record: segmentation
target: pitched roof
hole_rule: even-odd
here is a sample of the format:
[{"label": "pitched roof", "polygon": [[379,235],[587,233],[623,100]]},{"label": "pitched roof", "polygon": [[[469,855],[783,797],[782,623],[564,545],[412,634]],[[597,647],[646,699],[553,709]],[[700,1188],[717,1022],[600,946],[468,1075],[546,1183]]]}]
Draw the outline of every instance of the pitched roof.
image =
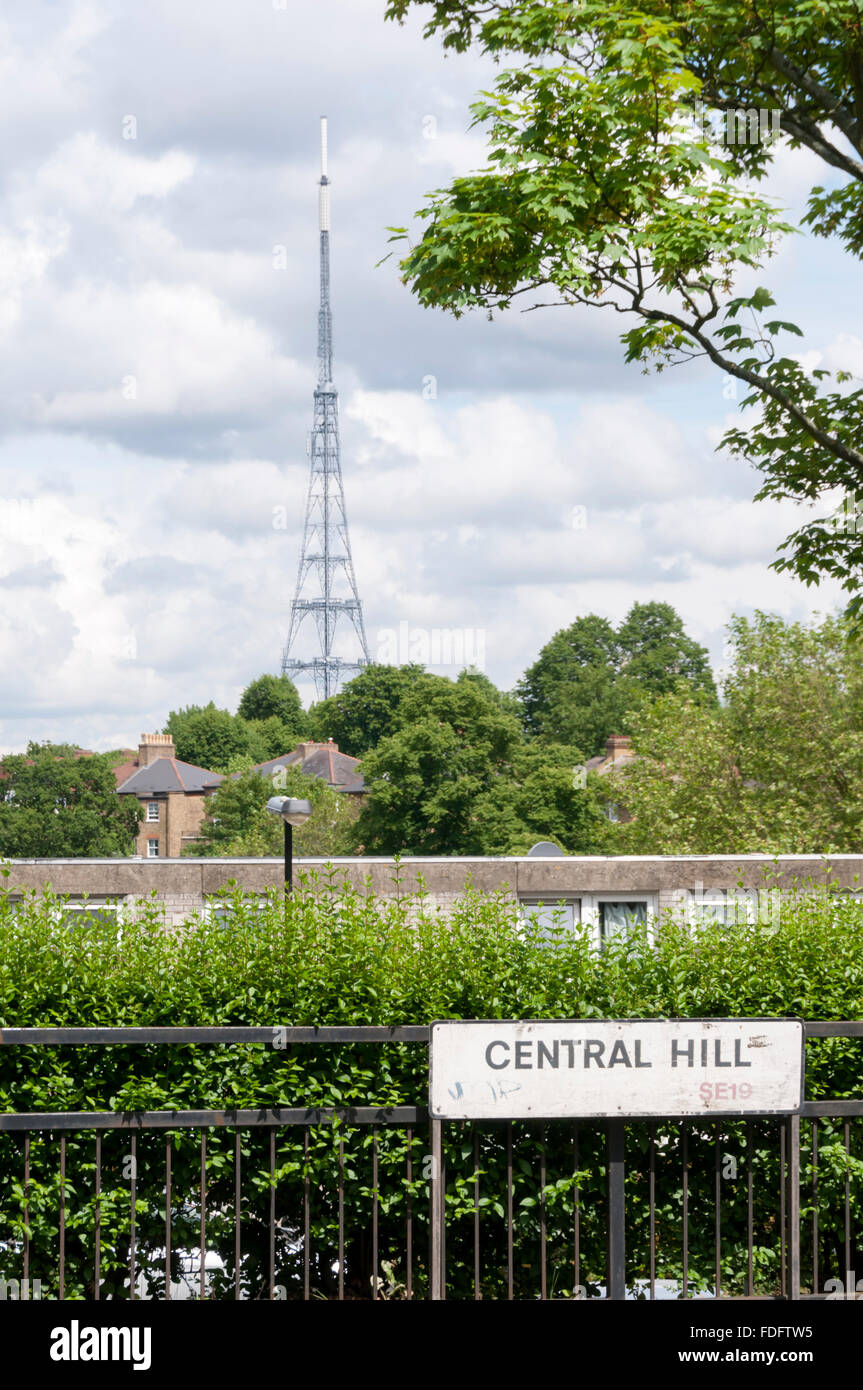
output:
[{"label": "pitched roof", "polygon": [[125,761],[114,766],[112,770],[115,778],[116,787],[118,788],[137,770],[139,765],[135,754],[131,752],[129,758]]},{"label": "pitched roof", "polygon": [[118,793],[133,793],[139,796],[172,792],[199,793],[218,785],[224,780],[223,775],[181,761],[175,758],[159,758],[137,771],[117,787]]},{"label": "pitched roof", "polygon": [[291,752],[257,765],[256,770],[265,776],[270,776],[280,767],[298,766],[304,774],[320,778],[336,789],[348,793],[359,794],[365,791],[363,778],[359,770],[361,760],[339,751],[338,745],[330,741],[321,744],[309,741],[300,744]]}]

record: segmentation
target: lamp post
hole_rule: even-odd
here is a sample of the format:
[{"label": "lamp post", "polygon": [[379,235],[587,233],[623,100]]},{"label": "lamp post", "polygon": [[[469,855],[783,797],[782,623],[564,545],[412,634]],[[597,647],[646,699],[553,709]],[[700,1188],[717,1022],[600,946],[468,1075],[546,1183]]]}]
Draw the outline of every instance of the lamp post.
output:
[{"label": "lamp post", "polygon": [[292,862],[293,856],[292,833],[293,827],[302,825],[310,817],[312,810],[311,803],[307,800],[275,795],[267,801],[267,811],[282,818],[284,825],[284,890],[286,895],[292,891]]}]

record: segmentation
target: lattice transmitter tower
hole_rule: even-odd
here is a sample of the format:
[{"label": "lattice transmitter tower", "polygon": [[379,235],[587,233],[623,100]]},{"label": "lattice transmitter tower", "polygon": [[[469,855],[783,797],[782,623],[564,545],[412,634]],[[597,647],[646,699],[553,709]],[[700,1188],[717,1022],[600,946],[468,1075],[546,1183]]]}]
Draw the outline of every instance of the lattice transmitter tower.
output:
[{"label": "lattice transmitter tower", "polygon": [[[327,168],[327,121],[321,118],[321,172],[319,202],[320,232],[320,306],[318,318],[318,383],[314,393],[314,422],[309,444],[310,472],[303,537],[295,595],[292,603],[289,632],[282,661],[282,672],[293,677],[304,671],[312,671],[319,700],[338,691],[344,672],[354,673],[370,662],[351,552],[341,470],[338,418],[338,394],[332,382],[332,318],[330,300],[330,213]],[[320,655],[302,661],[291,655],[301,626],[311,613],[317,629]],[[333,643],[339,618],[349,619],[360,651],[353,661],[333,655]]]}]

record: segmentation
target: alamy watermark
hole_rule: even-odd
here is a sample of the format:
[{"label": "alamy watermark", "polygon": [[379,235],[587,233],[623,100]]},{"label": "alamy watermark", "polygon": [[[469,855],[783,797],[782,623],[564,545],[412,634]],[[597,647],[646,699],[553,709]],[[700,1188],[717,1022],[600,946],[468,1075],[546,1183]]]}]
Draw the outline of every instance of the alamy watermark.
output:
[{"label": "alamy watermark", "polygon": [[152,1356],[152,1331],[149,1327],[95,1326],[81,1326],[79,1319],[72,1319],[68,1327],[58,1326],[51,1330],[50,1359],[55,1362],[84,1361],[131,1362],[134,1371],[150,1369]]},{"label": "alamy watermark", "polygon": [[486,651],[486,630],[475,628],[432,629],[410,626],[407,621],[402,621],[397,628],[378,629],[376,659],[379,664],[400,665],[416,663],[426,666],[472,667],[480,671],[485,671]]},{"label": "alamy watermark", "polygon": [[701,101],[695,103],[694,113],[696,125],[704,137],[709,137],[715,143],[730,145],[754,145],[771,143],[781,135],[781,110],[777,108],[733,108],[723,111],[708,107]]},{"label": "alamy watermark", "polygon": [[690,920],[698,922],[714,921],[722,925],[754,925],[775,930],[780,926],[782,893],[779,889],[705,889],[703,883],[698,880],[693,888],[679,890]]},{"label": "alamy watermark", "polygon": [[827,523],[832,530],[844,532],[850,534],[863,534],[863,500],[855,493],[845,494],[840,505],[827,519]]},{"label": "alamy watermark", "polygon": [[846,1272],[845,1280],[835,1277],[827,1280],[824,1287],[824,1291],[828,1301],[843,1300],[855,1300],[863,1296],[863,1279],[857,1279],[855,1270],[851,1269]]},{"label": "alamy watermark", "polygon": [[8,1279],[4,1276],[0,1276],[0,1301],[36,1301],[42,1298],[42,1285],[40,1279],[22,1279],[14,1278]]}]

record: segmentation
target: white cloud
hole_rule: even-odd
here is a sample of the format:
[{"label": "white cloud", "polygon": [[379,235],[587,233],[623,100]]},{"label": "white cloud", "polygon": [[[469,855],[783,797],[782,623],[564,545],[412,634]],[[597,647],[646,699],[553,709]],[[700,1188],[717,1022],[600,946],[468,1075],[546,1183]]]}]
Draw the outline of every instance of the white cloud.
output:
[{"label": "white cloud", "polygon": [[168,415],[187,417],[203,414],[222,416],[235,412],[243,417],[290,394],[296,382],[308,379],[308,372],[291,361],[280,360],[272,337],[251,318],[240,318],[205,288],[193,284],[172,285],[155,282],[131,288],[98,286],[74,287],[62,295],[54,307],[54,331],[69,343],[85,321],[98,347],[89,374],[111,382],[100,389],[65,390],[45,402],[37,417],[40,425],[85,424],[120,418],[129,423],[139,416]]},{"label": "white cloud", "polygon": [[140,198],[164,198],[193,175],[195,160],[181,150],[172,150],[152,159],[144,155],[133,140],[113,146],[100,139],[94,132],[81,132],[62,143],[40,169],[36,183],[37,196],[62,200],[67,213],[82,209],[88,215],[106,209],[113,212],[128,212]]},{"label": "white cloud", "polygon": [[69,225],[61,220],[28,217],[17,230],[0,226],[0,332],[9,340],[21,317],[25,298],[34,292],[45,277],[51,262],[65,253],[69,238]]},{"label": "white cloud", "polygon": [[[0,87],[4,93],[0,116],[0,127],[4,132],[4,145],[9,148],[8,136],[17,135],[20,141],[23,127],[33,123],[52,130],[54,139],[64,120],[68,120],[81,110],[86,100],[90,76],[89,49],[109,25],[108,14],[88,0],[78,3],[72,0],[65,24],[58,16],[58,7],[52,6],[47,14],[37,15],[36,6],[26,7],[28,14],[9,12],[0,22]],[[35,34],[27,29],[27,20],[34,23]]]}]

